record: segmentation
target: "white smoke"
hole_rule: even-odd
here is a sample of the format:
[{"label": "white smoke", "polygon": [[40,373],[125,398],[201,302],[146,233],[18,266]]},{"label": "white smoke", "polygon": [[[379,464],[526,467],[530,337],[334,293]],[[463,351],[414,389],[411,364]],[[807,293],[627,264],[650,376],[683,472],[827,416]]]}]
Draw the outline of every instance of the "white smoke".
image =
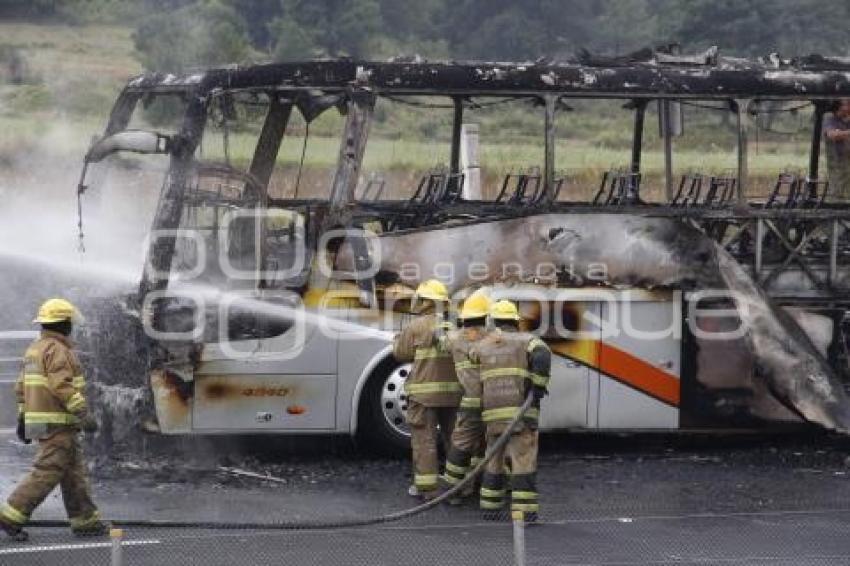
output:
[{"label": "white smoke", "polygon": [[[37,144],[17,147],[11,144],[0,148],[0,200],[0,304],[25,306],[29,312],[33,306],[50,295],[76,295],[83,298],[132,292],[141,274],[143,261],[143,245],[152,219],[159,187],[164,174],[165,159],[113,160],[91,166],[88,179],[91,189],[82,196],[82,204],[85,253],[80,252],[77,201],[77,185],[83,163],[82,155],[65,148],[84,147],[79,138],[87,139],[91,132],[82,132],[58,122],[47,128]],[[32,311],[23,315],[5,317],[4,326],[13,325],[32,318]]]}]

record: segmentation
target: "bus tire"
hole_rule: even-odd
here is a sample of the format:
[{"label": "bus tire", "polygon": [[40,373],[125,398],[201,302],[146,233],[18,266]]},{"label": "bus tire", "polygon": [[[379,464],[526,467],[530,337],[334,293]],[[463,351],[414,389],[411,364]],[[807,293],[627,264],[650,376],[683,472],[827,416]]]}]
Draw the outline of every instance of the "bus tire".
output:
[{"label": "bus tire", "polygon": [[410,447],[410,436],[405,417],[407,406],[407,398],[402,388],[410,369],[410,364],[399,364],[390,358],[380,363],[370,377],[364,388],[359,405],[358,436],[370,450],[378,454],[388,456],[400,456],[409,455]]}]

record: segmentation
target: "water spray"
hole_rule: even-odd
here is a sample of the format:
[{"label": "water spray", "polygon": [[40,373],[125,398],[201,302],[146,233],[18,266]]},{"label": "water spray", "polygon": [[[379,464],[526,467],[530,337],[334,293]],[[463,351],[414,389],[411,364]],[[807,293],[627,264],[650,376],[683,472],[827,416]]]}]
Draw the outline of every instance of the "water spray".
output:
[{"label": "water spray", "polygon": [[88,159],[85,159],[77,187],[77,193],[78,239],[78,252],[82,256],[85,252],[82,206],[82,197],[88,188],[85,182],[89,163]]}]

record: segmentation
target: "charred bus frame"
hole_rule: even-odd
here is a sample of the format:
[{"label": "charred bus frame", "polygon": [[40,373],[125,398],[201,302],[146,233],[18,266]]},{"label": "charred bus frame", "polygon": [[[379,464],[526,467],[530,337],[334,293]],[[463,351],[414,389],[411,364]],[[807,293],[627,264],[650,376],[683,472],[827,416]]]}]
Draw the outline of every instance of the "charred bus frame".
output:
[{"label": "charred bus frame", "polygon": [[[310,208],[316,230],[355,225],[373,219],[394,219],[393,226],[409,226],[413,218],[436,224],[453,217],[504,217],[557,211],[583,214],[612,213],[683,217],[711,232],[719,225],[734,228],[720,231],[730,249],[740,257],[740,235],[749,238],[746,261],[766,287],[782,272],[794,268],[805,275],[807,288],[775,293],[788,302],[824,301],[843,305],[850,304],[850,282],[845,282],[841,267],[842,244],[839,239],[850,219],[850,207],[826,203],[819,168],[822,120],[832,101],[850,91],[850,62],[814,56],[794,61],[758,62],[707,55],[704,59],[658,54],[646,61],[586,63],[426,63],[331,61],[277,64],[214,70],[187,76],[146,74],[131,81],[116,102],[105,135],[124,130],[138,101],[152,94],[180,94],[189,101],[181,129],[169,145],[172,161],[170,178],[154,222],[154,230],[173,230],[179,223],[190,162],[203,133],[210,100],[228,92],[251,91],[268,93],[270,104],[247,175],[255,181],[246,196],[277,206],[304,206]],[[719,204],[644,203],[639,196],[645,110],[649,101],[711,100],[726,103],[737,118],[738,152],[734,193]],[[443,193],[428,201],[357,201],[355,191],[377,96],[448,96],[454,105],[448,182]],[[538,99],[544,106],[542,189],[531,198],[505,202],[467,201],[460,198],[460,136],[466,101],[486,97]],[[574,98],[630,100],[635,117],[629,176],[623,196],[605,203],[573,201],[559,189],[563,181],[555,178],[555,117],[560,102]],[[809,166],[805,179],[793,179],[795,196],[775,206],[747,202],[748,135],[754,102],[807,100],[814,106]],[[338,161],[328,199],[289,199],[279,202],[268,197],[267,188],[293,106],[311,114],[333,106],[347,113]],[[150,252],[151,265],[158,273],[168,273],[174,239],[157,238]],[[770,266],[764,261],[766,240],[783,251],[779,264]],[[142,295],[164,283],[147,272],[139,288]],[[816,252],[810,249],[815,240],[825,240]]]},{"label": "charred bus frame", "polygon": [[[200,166],[196,157],[213,104],[235,93],[263,93],[269,102],[247,171],[230,171],[245,187],[239,196],[223,203],[230,207],[285,209],[304,214],[307,249],[315,253],[324,234],[338,228],[362,229],[367,223],[380,222],[384,233],[442,229],[450,219],[479,222],[554,213],[583,215],[608,214],[677,218],[693,225],[725,246],[779,304],[846,310],[850,301],[850,249],[845,250],[843,235],[850,222],[850,206],[825,201],[827,184],[821,181],[818,168],[823,116],[834,99],[850,93],[850,62],[812,57],[795,61],[758,62],[720,58],[711,52],[702,57],[685,57],[656,52],[642,61],[587,61],[556,64],[317,61],[219,69],[184,76],[149,74],[131,80],[114,107],[104,137],[92,147],[87,161],[99,161],[109,149],[108,140],[126,132],[137,106],[153,95],[177,95],[187,102],[178,134],[171,136],[156,135],[146,153],[169,153],[171,162],[152,225],[153,233],[168,234],[181,227],[185,208],[198,205],[190,185]],[[377,98],[448,97],[453,115],[448,170],[433,184],[426,182],[411,200],[357,199],[356,192]],[[737,171],[735,177],[699,179],[684,176],[676,193],[664,204],[641,200],[641,161],[646,109],[653,99],[667,103],[705,100],[723,104],[737,115]],[[466,108],[483,98],[535,100],[544,108],[540,178],[527,179],[511,188],[507,179],[497,200],[466,200],[462,198],[461,129]],[[635,114],[630,160],[622,173],[606,174],[594,200],[577,200],[555,174],[556,117],[561,104],[573,99],[624,100]],[[810,101],[814,107],[809,167],[804,177],[780,176],[773,194],[765,203],[749,203],[747,181],[749,123],[755,102]],[[336,107],[346,116],[328,199],[271,198],[268,187],[294,108],[307,118]],[[370,362],[347,381],[333,417],[339,430],[355,431],[361,393],[371,385],[371,372],[383,368],[387,349],[382,343]],[[199,353],[179,352],[169,358],[150,360],[153,368],[170,367],[150,382],[185,413],[192,389],[204,386],[168,373],[177,365],[186,364],[190,373],[199,367]],[[152,239],[137,301],[169,286],[177,237],[165,235]],[[358,281],[361,298],[375,295],[375,280]],[[711,199],[698,197],[705,180]],[[353,255],[370,262],[362,248]],[[365,244],[349,234],[351,245]],[[216,376],[201,373],[206,383]],[[265,282],[260,278],[255,287],[263,289]]]}]

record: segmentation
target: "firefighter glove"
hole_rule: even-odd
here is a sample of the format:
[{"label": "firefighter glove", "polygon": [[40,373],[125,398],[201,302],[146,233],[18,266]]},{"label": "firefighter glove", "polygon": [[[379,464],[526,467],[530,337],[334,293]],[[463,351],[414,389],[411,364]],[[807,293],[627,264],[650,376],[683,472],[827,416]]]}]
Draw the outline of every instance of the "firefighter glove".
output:
[{"label": "firefighter glove", "polygon": [[547,388],[538,386],[534,386],[532,390],[534,397],[534,401],[539,402],[544,397],[548,394]]}]

